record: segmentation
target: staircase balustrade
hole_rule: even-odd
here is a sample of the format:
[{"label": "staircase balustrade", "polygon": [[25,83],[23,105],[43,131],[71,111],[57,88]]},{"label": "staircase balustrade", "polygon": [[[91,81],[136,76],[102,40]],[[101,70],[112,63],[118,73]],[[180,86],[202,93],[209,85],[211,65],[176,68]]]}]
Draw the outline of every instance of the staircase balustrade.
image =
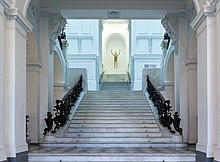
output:
[{"label": "staircase balustrade", "polygon": [[[181,118],[180,120],[178,112],[173,113],[173,118],[171,115],[172,107],[170,104],[170,100],[165,100],[165,98],[163,96],[157,89],[148,74],[147,76],[147,91],[149,94],[149,99],[151,99],[153,101],[154,105],[157,109],[159,117],[159,121],[163,126],[168,128],[170,132],[174,134],[174,133],[179,132],[182,136],[182,128],[180,128],[180,124]],[[174,131],[171,127],[172,123],[173,125],[173,126],[176,131]]]},{"label": "staircase balustrade", "polygon": [[[47,128],[44,129],[44,133],[42,134],[46,135],[48,132],[55,133],[59,128],[64,126],[67,122],[69,118],[70,112],[72,107],[77,100],[79,96],[83,89],[82,86],[82,75],[81,75],[79,80],[78,81],[66,94],[61,100],[56,100],[56,105],[54,106],[53,113],[51,112],[47,112],[47,118],[44,119],[46,123],[47,127]],[[56,115],[53,115],[54,114]]]}]

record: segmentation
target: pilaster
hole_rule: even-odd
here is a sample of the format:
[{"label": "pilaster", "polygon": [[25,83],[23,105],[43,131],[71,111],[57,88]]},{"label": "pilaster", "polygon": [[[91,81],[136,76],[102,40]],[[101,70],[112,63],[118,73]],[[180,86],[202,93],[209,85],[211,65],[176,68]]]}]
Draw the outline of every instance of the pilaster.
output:
[{"label": "pilaster", "polygon": [[48,103],[49,93],[48,95],[49,89],[49,69],[48,65],[49,57],[51,57],[51,55],[49,53],[49,24],[48,15],[46,14],[40,18],[40,44],[42,56],[42,66],[40,70],[40,100],[39,121],[40,139],[41,140],[43,140],[43,131],[46,126],[44,120],[45,117],[47,112],[50,111],[51,108],[49,108]]},{"label": "pilaster", "polygon": [[4,133],[5,137],[5,144],[7,151],[7,156],[10,158],[14,158],[18,153],[27,152],[26,135],[26,32],[30,31],[32,27],[28,20],[16,9],[10,8],[5,8],[4,13],[6,17],[5,24],[5,29],[4,34],[5,32],[4,42],[5,40],[4,49],[5,56],[4,67],[4,88],[5,110],[4,114],[5,118],[5,125],[4,129],[5,129]]},{"label": "pilaster", "polygon": [[28,133],[28,140],[32,143],[39,143],[39,137],[40,133],[39,126],[39,120],[40,102],[40,73],[41,65],[36,63],[32,64],[28,63],[27,66],[27,89],[27,115],[29,116]]},{"label": "pilaster", "polygon": [[197,142],[198,134],[198,128],[197,130],[198,125],[197,112],[198,112],[197,107],[197,60],[187,60],[185,63],[187,75],[187,81],[188,85],[187,89],[188,93],[187,97],[188,97],[188,135],[188,142],[192,144],[194,144]]},{"label": "pilaster", "polygon": [[5,106],[4,97],[4,90],[3,92],[4,86],[4,61],[5,57],[4,50],[4,42],[5,44],[4,37],[4,30],[5,22],[4,9],[4,5],[0,0],[0,33],[1,37],[0,42],[0,113],[1,111],[0,116],[0,161],[2,161],[6,160],[6,152],[4,144],[4,141],[5,137],[3,131],[4,133],[4,126],[5,122],[4,119],[4,115],[5,109],[4,111]]},{"label": "pilaster", "polygon": [[[198,104],[199,102],[198,108],[199,108],[198,112],[199,133],[199,137],[197,145],[197,150],[204,152],[205,147],[206,157],[211,158],[215,156],[215,152],[217,140],[217,115],[216,117],[217,109],[217,67],[216,39],[217,41],[216,32],[216,5],[204,5],[203,9],[197,15],[191,25],[195,29],[197,29],[198,58],[198,94],[200,94],[198,97]],[[202,96],[201,93],[205,93]]]}]

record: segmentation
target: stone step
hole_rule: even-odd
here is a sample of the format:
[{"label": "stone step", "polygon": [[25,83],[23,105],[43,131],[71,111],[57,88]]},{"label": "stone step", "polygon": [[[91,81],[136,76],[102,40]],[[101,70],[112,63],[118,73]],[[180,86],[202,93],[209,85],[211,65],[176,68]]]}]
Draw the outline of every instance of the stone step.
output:
[{"label": "stone step", "polygon": [[136,106],[143,105],[141,106],[148,105],[149,105],[146,101],[140,102],[136,102],[132,101],[126,102],[121,101],[117,102],[113,102],[109,101],[110,102],[102,101],[104,102],[98,101],[100,102],[94,102],[96,101],[90,102],[83,101],[79,104],[82,105],[100,105],[104,106],[113,105],[117,106],[121,105],[125,106],[129,105]]},{"label": "stone step", "polygon": [[84,123],[82,124],[70,124],[69,128],[70,126],[70,128],[73,127],[102,127],[107,128],[111,127],[115,128],[113,127],[126,128],[124,127],[129,128],[143,128],[154,127],[158,127],[158,124],[156,123],[151,123],[139,124],[133,123],[135,124],[129,123],[131,124],[117,123],[110,124],[106,123],[93,123],[95,124],[91,123],[92,124],[88,123]]},{"label": "stone step", "polygon": [[76,154],[68,154],[66,153],[62,155],[58,154],[53,154],[49,153],[51,154],[36,154],[38,155],[33,154],[29,154],[29,158],[28,161],[31,162],[195,162],[195,154],[177,154],[177,155],[172,153],[170,154],[168,153],[160,155],[154,154],[146,155],[138,154],[137,155],[131,154],[122,154],[118,155],[112,154],[106,154],[102,155],[98,154],[89,154],[84,153],[75,155]]},{"label": "stone step", "polygon": [[98,113],[96,114],[103,113],[114,113],[112,114],[117,113],[152,113],[152,110],[150,109],[145,109],[147,110],[143,109],[140,110],[136,109],[137,110],[131,109],[125,109],[127,108],[121,109],[110,109],[112,110],[108,109],[93,109],[89,108],[91,109],[79,109],[78,108],[77,113]]},{"label": "stone step", "polygon": [[155,133],[160,132],[159,128],[157,127],[139,128],[135,128],[137,127],[131,128],[114,127],[104,127],[106,128],[98,127],[86,127],[88,128],[82,127],[84,128],[80,127],[69,127],[67,131],[69,132],[73,132],[77,133],[81,132],[88,133],[94,132],[99,133],[125,133],[123,132],[128,133],[153,133],[153,132]]},{"label": "stone step", "polygon": [[90,145],[98,143],[107,144],[134,144],[138,143],[142,144],[153,143],[168,143],[170,142],[170,138],[162,137],[151,137],[153,138],[147,137],[139,137],[141,138],[135,137],[136,138],[131,137],[127,138],[121,137],[60,137],[56,139],[57,144],[58,143],[71,143],[86,144],[90,144]]},{"label": "stone step", "polygon": [[142,148],[140,147],[147,148],[159,148],[164,147],[169,148],[173,147],[172,148],[176,147],[180,148],[182,147],[186,147],[187,145],[183,143],[152,143],[154,142],[148,143],[119,143],[121,144],[115,143],[91,143],[93,144],[87,143],[59,143],[53,142],[55,143],[49,142],[45,142],[40,144],[41,147],[51,147],[49,148],[56,147],[65,147],[76,148],[80,147],[91,148],[104,148],[102,147],[109,148],[115,147],[124,148],[135,147]]},{"label": "stone step", "polygon": [[106,106],[100,105],[85,105],[81,104],[78,109],[80,110],[83,109],[90,108],[97,109],[95,108],[100,109],[100,108],[107,109],[142,109],[146,110],[144,109],[148,109],[152,110],[151,109],[149,105],[137,105],[139,106],[130,105],[122,106],[124,107],[117,105],[104,105]]},{"label": "stone step", "polygon": [[116,119],[120,120],[118,119],[122,120],[125,119],[123,120],[128,120],[143,119],[147,119],[147,120],[151,119],[155,119],[155,117],[151,115],[141,115],[143,116],[135,115],[126,115],[122,116],[116,115],[118,116],[114,115],[104,115],[106,116],[102,115],[79,115],[79,114],[76,116],[74,116],[74,120],[77,119],[83,119],[81,120],[86,119],[84,120],[89,119],[94,119],[103,120],[101,119],[106,120],[118,120]]},{"label": "stone step", "polygon": [[147,119],[149,120],[145,119],[146,120],[141,119],[137,119],[131,120],[132,119],[126,120],[120,120],[116,119],[112,120],[112,119],[110,120],[106,119],[108,120],[90,119],[83,119],[77,120],[79,119],[75,119],[70,122],[73,124],[77,124],[81,123],[79,124],[86,123],[93,123],[97,124],[101,123],[110,124],[117,123],[124,124],[122,123],[126,124],[133,123],[139,124],[150,123],[156,123],[158,122],[154,119]]},{"label": "stone step", "polygon": [[95,112],[78,112],[78,110],[75,114],[76,116],[79,115],[97,115],[110,116],[108,115],[115,116],[128,116],[126,115],[135,116],[149,115],[153,115],[153,112],[134,112],[136,113],[130,112],[97,112],[99,113]]},{"label": "stone step", "polygon": [[134,97],[125,98],[117,97],[112,98],[108,97],[86,97],[81,101],[93,101],[95,99],[98,101],[107,101],[105,100],[109,101],[107,100],[118,101],[125,101],[123,102],[132,100],[141,101],[146,101],[146,98]]},{"label": "stone step", "polygon": [[[64,133],[63,137],[113,137],[118,138],[116,137],[123,138],[121,137],[125,138],[134,137],[132,138],[136,137],[140,138],[140,137],[144,138],[142,137],[162,137],[162,133],[160,132],[145,133],[139,132],[141,133],[135,132],[127,132],[111,133],[112,132],[105,133],[107,132],[102,133],[98,132],[99,133],[95,132],[89,132],[91,133],[82,132],[76,133],[70,132],[66,133]],[[59,137],[58,135],[57,137]]]},{"label": "stone step", "polygon": [[152,109],[144,107],[141,108],[135,107],[130,108],[132,107],[128,108],[129,107],[122,107],[120,106],[116,108],[114,107],[95,107],[97,106],[91,107],[86,106],[78,108],[77,112],[78,111],[97,111],[95,112],[102,111],[117,111],[115,112],[122,111],[133,111],[133,112],[137,111],[141,112],[139,111],[143,112],[141,111],[146,112],[152,112]]},{"label": "stone step", "polygon": [[101,109],[97,110],[97,111],[92,109],[82,110],[78,109],[76,112],[77,115],[77,113],[80,114],[86,113],[91,114],[101,114],[106,113],[108,116],[109,114],[116,115],[122,115],[120,114],[127,115],[125,114],[130,115],[140,115],[140,113],[143,115],[152,115],[153,112],[150,109],[146,110],[148,109],[144,110],[126,110],[126,108],[121,109],[123,110],[115,110]]}]

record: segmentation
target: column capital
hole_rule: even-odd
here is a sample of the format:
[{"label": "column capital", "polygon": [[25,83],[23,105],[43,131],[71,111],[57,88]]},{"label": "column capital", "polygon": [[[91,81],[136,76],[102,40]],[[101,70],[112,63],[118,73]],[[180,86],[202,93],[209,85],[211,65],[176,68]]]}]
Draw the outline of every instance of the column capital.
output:
[{"label": "column capital", "polygon": [[26,66],[29,67],[36,67],[40,69],[42,66],[40,63],[27,63]]},{"label": "column capital", "polygon": [[[216,14],[216,5],[214,2],[211,6],[210,4],[208,5],[204,5],[202,10],[198,13],[197,14],[197,15],[192,22],[191,25],[194,30],[196,30],[207,17],[211,16],[215,16]],[[218,0],[215,2],[217,3]]]},{"label": "column capital", "polygon": [[189,60],[191,59],[187,60],[186,59],[185,63],[184,63],[187,71],[192,70],[196,70],[197,68],[197,60]]},{"label": "column capital", "polygon": [[9,20],[13,20],[17,21],[26,32],[30,32],[31,31],[33,27],[29,21],[23,16],[17,8],[5,8],[4,13],[7,19]]}]

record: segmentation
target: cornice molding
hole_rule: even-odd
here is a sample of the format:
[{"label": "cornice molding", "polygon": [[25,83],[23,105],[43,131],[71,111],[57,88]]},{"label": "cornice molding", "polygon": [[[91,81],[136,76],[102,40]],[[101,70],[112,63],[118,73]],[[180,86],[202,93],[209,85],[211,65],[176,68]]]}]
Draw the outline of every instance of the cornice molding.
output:
[{"label": "cornice molding", "polygon": [[0,0],[0,4],[4,7],[9,8],[12,3],[12,1],[10,0]]},{"label": "cornice molding", "polygon": [[56,87],[59,88],[57,87],[65,88],[68,86],[63,82],[58,82],[60,83],[54,83],[54,87]]},{"label": "cornice molding", "polygon": [[192,22],[191,25],[194,30],[196,30],[201,24],[205,19],[206,17],[211,16],[215,16],[216,10],[216,5],[214,4],[212,5],[204,5],[202,10],[200,11]]},{"label": "cornice molding", "polygon": [[40,68],[38,69],[42,68],[42,65],[39,63],[27,63],[26,66],[29,67]]},{"label": "cornice molding", "polygon": [[174,86],[174,82],[172,81],[164,81],[163,85],[161,86]]},{"label": "cornice molding", "polygon": [[186,65],[184,66],[193,66],[191,65],[197,66],[197,61],[195,60],[186,60],[184,64]]},{"label": "cornice molding", "polygon": [[4,13],[7,19],[10,20],[16,20],[23,28],[24,30],[25,28],[26,32],[30,32],[31,31],[33,27],[29,21],[21,14],[17,8],[12,9],[6,8],[5,7]]}]

